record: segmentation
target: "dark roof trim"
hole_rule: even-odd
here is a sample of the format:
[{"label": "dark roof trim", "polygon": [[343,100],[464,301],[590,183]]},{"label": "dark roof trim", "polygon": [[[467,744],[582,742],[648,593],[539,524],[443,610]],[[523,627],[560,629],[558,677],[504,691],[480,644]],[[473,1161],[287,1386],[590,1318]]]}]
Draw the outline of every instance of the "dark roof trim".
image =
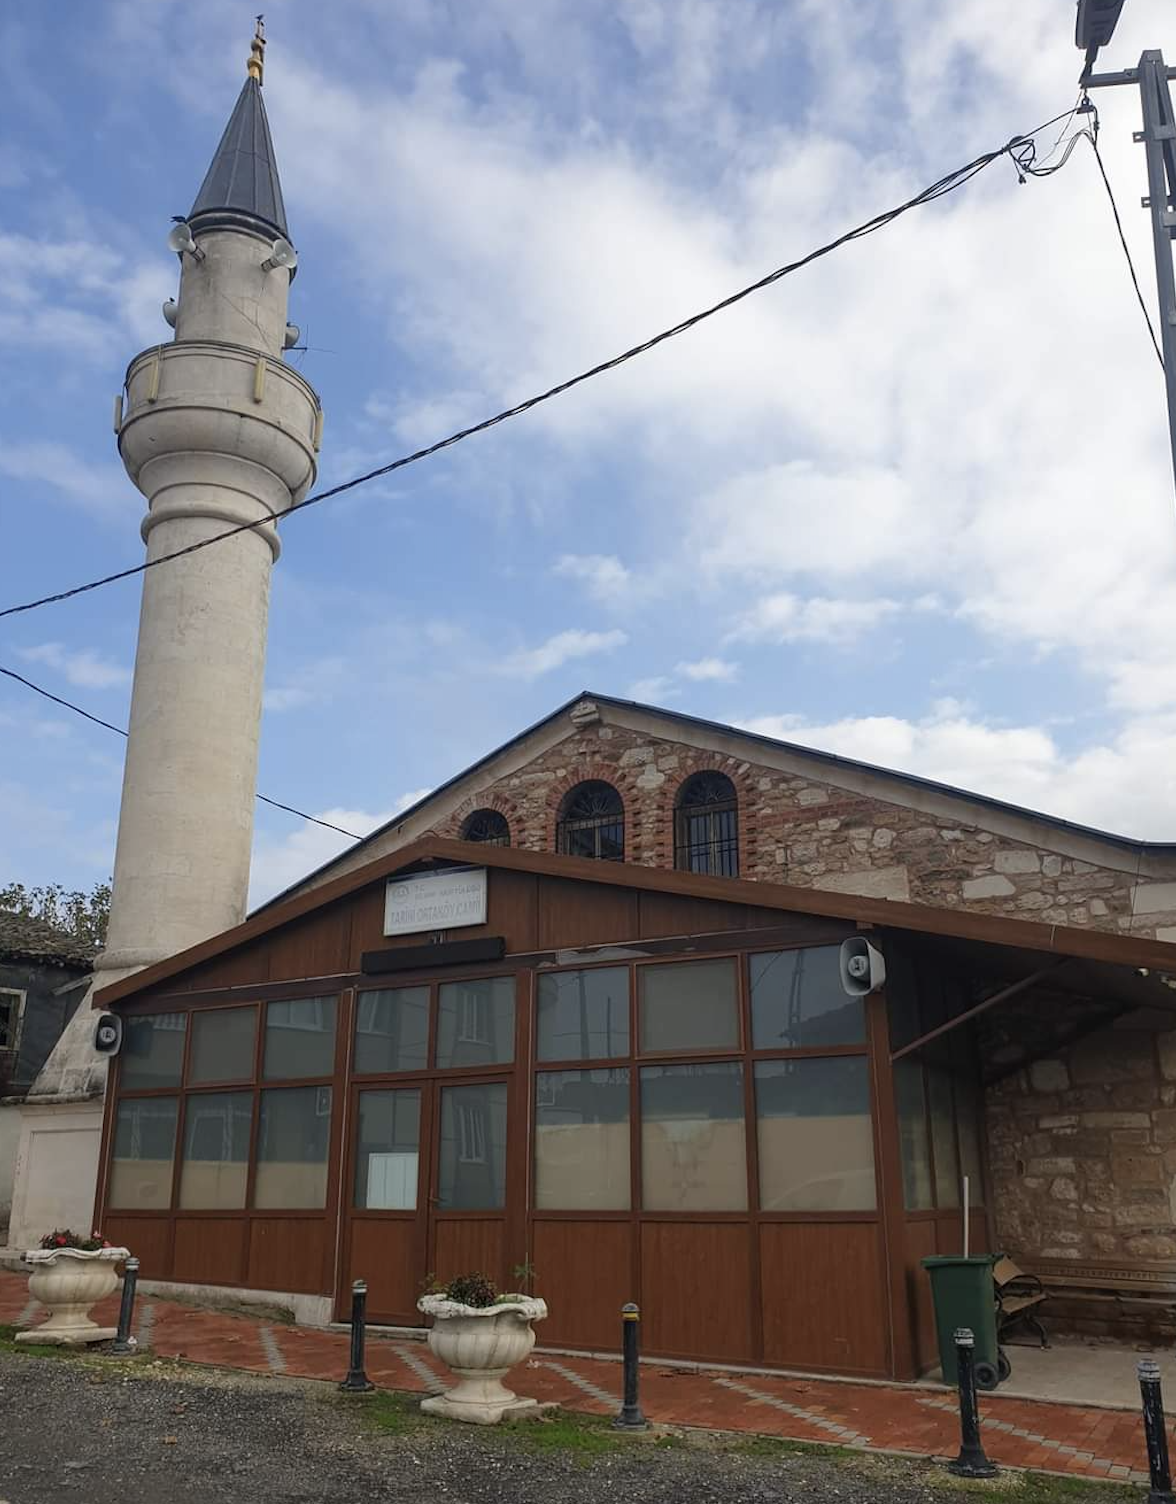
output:
[{"label": "dark roof trim", "polygon": [[194,232],[216,229],[238,229],[271,241],[276,235],[289,238],[282,192],[260,83],[250,76],[244,84],[187,220]]},{"label": "dark roof trim", "polygon": [[426,836],[320,887],[253,915],[240,925],[95,993],[92,1006],[105,1008],[276,930],[391,874],[426,861],[469,864],[629,889],[655,891],[769,909],[847,919],[865,925],[956,937],[1050,954],[1066,955],[1176,973],[1176,943],[923,906],[813,888],[802,888],[754,880],[703,876],[680,871],[579,858]]},{"label": "dark roof trim", "polygon": [[899,770],[885,767],[672,710],[584,690],[432,790],[429,794],[406,808],[344,852],[317,867],[258,907],[259,914],[302,888],[309,881],[403,823],[440,796],[560,718],[583,700],[647,714],[713,733],[741,737],[754,744],[781,750],[821,765],[839,767],[875,775],[984,806],[1136,852],[1176,853],[1176,842],[1149,842],[1109,832],[986,795]]}]

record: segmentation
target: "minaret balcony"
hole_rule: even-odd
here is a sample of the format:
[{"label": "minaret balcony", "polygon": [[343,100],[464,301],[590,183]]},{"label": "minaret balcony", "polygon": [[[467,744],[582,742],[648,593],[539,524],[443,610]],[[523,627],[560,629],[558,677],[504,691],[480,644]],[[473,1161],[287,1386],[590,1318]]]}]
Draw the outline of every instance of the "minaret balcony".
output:
[{"label": "minaret balcony", "polygon": [[119,450],[131,479],[138,485],[140,470],[152,460],[184,453],[215,454],[244,459],[267,470],[283,483],[295,503],[307,493],[317,473],[316,455],[321,431],[321,412],[316,392],[299,373],[275,358],[241,346],[211,341],[183,340],[145,350],[131,363],[126,376],[126,404],[119,429]]}]

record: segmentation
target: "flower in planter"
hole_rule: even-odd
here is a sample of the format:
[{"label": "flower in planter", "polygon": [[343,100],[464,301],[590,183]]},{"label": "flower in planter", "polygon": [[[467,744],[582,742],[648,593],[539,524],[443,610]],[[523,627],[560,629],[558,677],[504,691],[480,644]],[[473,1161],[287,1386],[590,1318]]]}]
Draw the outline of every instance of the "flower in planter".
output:
[{"label": "flower in planter", "polygon": [[39,1245],[41,1249],[51,1251],[62,1249],[70,1249],[88,1252],[109,1248],[111,1244],[96,1230],[88,1237],[84,1237],[68,1229],[56,1229],[41,1238]]}]

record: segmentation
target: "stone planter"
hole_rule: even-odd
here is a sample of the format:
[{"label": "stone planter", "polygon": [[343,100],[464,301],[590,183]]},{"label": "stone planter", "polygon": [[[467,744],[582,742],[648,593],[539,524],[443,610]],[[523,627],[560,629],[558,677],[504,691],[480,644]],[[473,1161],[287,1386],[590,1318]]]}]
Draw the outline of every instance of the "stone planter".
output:
[{"label": "stone planter", "polygon": [[528,1356],[536,1340],[530,1324],[548,1315],[544,1300],[520,1295],[486,1308],[469,1307],[440,1295],[427,1295],[418,1300],[418,1309],[435,1321],[427,1340],[432,1351],[460,1380],[456,1386],[443,1394],[425,1399],[420,1407],[426,1412],[476,1424],[495,1424],[504,1417],[540,1410],[539,1401],[518,1397],[501,1382],[504,1375]]},{"label": "stone planter", "polygon": [[130,1256],[127,1248],[106,1248],[89,1251],[63,1248],[28,1251],[23,1259],[30,1268],[29,1286],[31,1295],[50,1310],[49,1318],[39,1326],[16,1334],[17,1343],[77,1345],[111,1339],[116,1335],[116,1328],[101,1328],[87,1315],[91,1308],[114,1291],[119,1282],[116,1265]]}]

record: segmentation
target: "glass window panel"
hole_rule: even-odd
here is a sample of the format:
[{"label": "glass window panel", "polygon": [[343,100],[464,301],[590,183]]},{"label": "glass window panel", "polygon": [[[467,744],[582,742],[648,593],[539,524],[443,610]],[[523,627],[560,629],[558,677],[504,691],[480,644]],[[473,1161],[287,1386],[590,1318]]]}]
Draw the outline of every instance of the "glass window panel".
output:
[{"label": "glass window panel", "polygon": [[515,978],[507,976],[442,984],[439,991],[437,1050],[436,1067],[441,1068],[507,1063],[514,1058]]},{"label": "glass window panel", "polygon": [[962,1175],[969,1176],[969,1205],[976,1207],[984,1205],[984,1195],[981,1142],[983,1108],[979,1090],[972,1082],[956,1078],[955,1086],[957,1126]]},{"label": "glass window panel", "polygon": [[270,1003],[267,1007],[263,1075],[268,1080],[332,1075],[334,1070],[336,1014],[336,997],[317,997]]},{"label": "glass window panel", "polygon": [[257,1007],[235,1007],[231,1008],[194,1012],[192,1022],[192,1040],[188,1077],[190,1085],[253,1079],[257,1020]]},{"label": "glass window panel", "polygon": [[738,1061],[642,1068],[641,1079],[643,1204],[647,1211],[741,1211],[747,1208],[746,1157],[742,1066]]},{"label": "glass window panel", "polygon": [[538,990],[538,1057],[542,1060],[596,1059],[623,1056],[629,1054],[629,973],[626,967],[608,967],[540,975]]},{"label": "glass window panel", "polygon": [[847,996],[840,982],[839,946],[822,946],[755,955],[749,957],[753,1045],[757,1050],[865,1043],[864,1000]]},{"label": "glass window panel", "polygon": [[535,1203],[538,1209],[624,1210],[630,1205],[629,1070],[623,1068],[539,1073],[536,1082]]},{"label": "glass window panel", "polygon": [[908,1210],[925,1210],[933,1207],[929,1145],[925,1107],[922,1065],[910,1060],[902,1060],[895,1065],[894,1082],[899,1130],[905,1206]]},{"label": "glass window panel", "polygon": [[125,1090],[152,1089],[178,1086],[181,1082],[187,1013],[164,1014],[126,1017],[120,1055],[120,1087]]},{"label": "glass window panel", "polygon": [[739,1048],[739,1022],[735,963],[731,958],[641,967],[639,974],[641,1048],[644,1053]]},{"label": "glass window panel", "polygon": [[166,1210],[171,1204],[173,1165],[177,1118],[177,1098],[153,1098],[120,1102],[117,1113],[107,1203],[112,1208],[135,1210]]},{"label": "glass window panel", "polygon": [[414,1210],[417,1204],[419,1164],[420,1091],[416,1089],[365,1090],[359,1094],[358,1135],[354,1194],[356,1208],[396,1210]]},{"label": "glass window panel", "polygon": [[252,1105],[252,1092],[194,1093],[186,1098],[183,1160],[181,1168],[179,1206],[185,1209],[241,1209],[245,1204]]},{"label": "glass window panel", "polygon": [[357,1001],[354,1069],[358,1073],[382,1073],[423,1070],[427,1064],[429,1016],[429,989],[425,986],[360,992]]},{"label": "glass window panel", "polygon": [[441,1127],[436,1204],[442,1209],[500,1209],[505,1202],[507,1088],[504,1083],[444,1087],[441,1092]]},{"label": "glass window panel", "polygon": [[761,1208],[767,1211],[818,1210],[854,1211],[875,1209],[876,1194],[867,1062],[863,1056],[762,1061],[754,1064]]},{"label": "glass window panel", "polygon": [[953,1208],[960,1206],[961,1194],[954,1127],[952,1078],[946,1070],[933,1067],[928,1069],[927,1075],[935,1171],[936,1201],[939,1208]]},{"label": "glass window panel", "polygon": [[325,1205],[332,1099],[331,1087],[312,1086],[261,1091],[260,1098],[256,1172],[253,1205],[258,1208],[321,1208]]}]

